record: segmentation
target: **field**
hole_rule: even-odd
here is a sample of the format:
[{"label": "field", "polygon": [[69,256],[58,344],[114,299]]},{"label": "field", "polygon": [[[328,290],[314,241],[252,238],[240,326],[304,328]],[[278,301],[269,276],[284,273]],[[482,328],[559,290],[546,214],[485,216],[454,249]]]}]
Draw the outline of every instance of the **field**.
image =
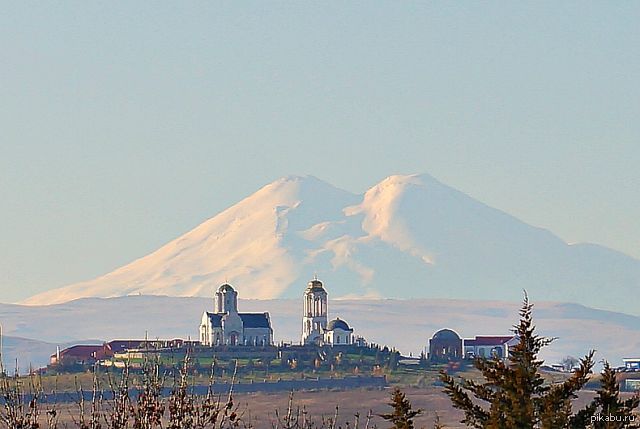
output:
[{"label": "field", "polygon": [[[406,394],[415,408],[423,409],[423,414],[416,419],[416,428],[432,428],[436,417],[448,428],[463,428],[460,423],[461,413],[451,407],[449,400],[437,384],[437,368],[426,369],[401,367],[396,370],[386,372],[388,387],[344,390],[325,390],[299,391],[292,393],[285,391],[269,393],[234,393],[234,403],[243,420],[255,428],[273,428],[277,419],[276,409],[281,417],[286,414],[291,402],[293,411],[306,411],[308,418],[320,421],[337,416],[338,427],[354,427],[358,414],[360,421],[360,427],[364,429],[367,415],[371,414],[370,428],[389,426],[378,415],[390,411],[388,404],[393,387],[400,387]],[[45,391],[74,392],[80,385],[85,391],[91,389],[94,374],[86,373],[46,375],[39,378]],[[70,402],[55,404],[60,420],[61,426],[76,427],[73,415],[77,422],[78,404]],[[302,372],[289,371],[270,373],[269,379],[284,377],[301,377]],[[479,373],[474,369],[467,367],[456,374],[464,377],[479,380]],[[208,383],[208,377],[204,374],[190,376],[190,383],[200,385]],[[558,373],[552,374],[546,372],[545,377],[551,383],[559,381],[567,375]],[[576,406],[582,406],[586,400],[592,397],[593,392],[584,392],[576,402]],[[103,373],[100,378],[100,384],[107,388],[109,381],[108,375]],[[140,373],[131,373],[131,382],[135,385],[139,383]],[[171,380],[165,380],[165,386],[171,386]],[[43,409],[47,408],[50,404],[43,404]],[[264,374],[255,374],[260,379]],[[117,376],[113,375],[113,381],[117,381]],[[226,395],[222,394],[223,403]],[[337,373],[333,375],[349,375]]]},{"label": "field", "polygon": [[[367,414],[371,411],[372,417],[370,427],[387,428],[388,424],[377,415],[390,411],[388,404],[392,387],[383,389],[338,391],[316,391],[294,392],[293,397],[293,410],[306,410],[308,418],[319,420],[334,417],[338,406],[338,427],[346,428],[349,421],[349,427],[354,427],[357,412],[360,417],[360,427],[364,428]],[[462,417],[461,413],[451,407],[449,399],[438,387],[410,388],[403,389],[414,406],[423,410],[423,414],[416,419],[416,428],[432,429],[436,414],[444,426],[451,429],[465,427],[459,422]],[[238,408],[243,419],[257,429],[272,429],[277,420],[276,409],[281,416],[287,413],[291,394],[286,392],[268,394],[264,393],[238,394],[234,395],[234,401]],[[77,415],[77,404],[60,404],[56,406],[60,413],[60,423],[71,428],[75,427],[71,414]],[[576,401],[575,406],[580,406],[593,396],[593,392],[584,392]]]},{"label": "field", "polygon": [[[389,426],[377,414],[390,412],[389,402],[391,387],[379,390],[333,391],[317,392],[297,392],[294,396],[295,407],[304,407],[312,416],[334,417],[338,405],[338,423],[344,427],[346,422],[353,424],[356,413],[360,414],[360,421],[363,422],[366,415],[372,410],[373,417],[371,422],[379,427],[385,427]],[[416,388],[409,388],[404,391],[411,401],[413,406],[424,410],[423,415],[416,419],[416,428],[431,428],[437,413],[440,417],[441,422],[452,428],[464,427],[458,423],[462,415],[452,408],[447,397],[437,388],[420,389]],[[237,397],[238,404],[251,404],[251,416],[267,416],[267,421],[256,422],[258,428],[271,428],[270,421],[274,421],[274,409],[286,410],[289,398],[287,394],[248,394]]]}]

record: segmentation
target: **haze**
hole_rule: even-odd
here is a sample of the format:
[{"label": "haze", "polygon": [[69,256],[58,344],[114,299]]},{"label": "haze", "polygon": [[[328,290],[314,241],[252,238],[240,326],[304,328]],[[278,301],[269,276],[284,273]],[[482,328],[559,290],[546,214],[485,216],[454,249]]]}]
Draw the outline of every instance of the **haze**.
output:
[{"label": "haze", "polygon": [[0,302],[13,302],[45,290],[96,277],[152,251],[277,178],[291,174],[311,174],[357,194],[390,174],[428,173],[479,200],[553,232],[569,242],[596,242],[640,258],[640,208],[638,170],[640,158],[640,28],[640,6],[637,2],[425,3],[306,3],[128,4],[69,2],[54,4],[20,2],[4,6],[0,19],[0,202]]}]

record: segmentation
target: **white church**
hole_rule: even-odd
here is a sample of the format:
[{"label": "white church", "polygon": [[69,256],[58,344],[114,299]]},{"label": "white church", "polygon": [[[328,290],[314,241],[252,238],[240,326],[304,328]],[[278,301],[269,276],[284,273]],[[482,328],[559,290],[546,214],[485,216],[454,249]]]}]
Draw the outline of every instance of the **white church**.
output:
[{"label": "white church", "polygon": [[303,325],[302,344],[307,345],[329,345],[334,346],[355,344],[354,330],[343,320],[338,317],[328,322],[328,295],[321,281],[316,278],[309,282],[304,294],[303,301]]},{"label": "white church", "polygon": [[[217,288],[214,299],[214,312],[205,311],[202,316],[199,328],[199,339],[203,346],[239,345],[256,346],[268,346],[273,344],[273,332],[269,313],[238,313],[238,292],[230,285],[226,283]],[[303,303],[302,345],[328,345],[332,346],[351,345],[364,345],[364,338],[354,338],[354,330],[343,320],[338,317],[328,322],[328,295],[321,281],[316,278],[309,282],[304,294]]]},{"label": "white church", "polygon": [[200,327],[200,341],[203,346],[226,345],[238,345],[267,346],[273,344],[273,333],[269,313],[238,313],[238,294],[232,286],[226,283],[218,288],[214,298],[214,312],[203,312]]}]

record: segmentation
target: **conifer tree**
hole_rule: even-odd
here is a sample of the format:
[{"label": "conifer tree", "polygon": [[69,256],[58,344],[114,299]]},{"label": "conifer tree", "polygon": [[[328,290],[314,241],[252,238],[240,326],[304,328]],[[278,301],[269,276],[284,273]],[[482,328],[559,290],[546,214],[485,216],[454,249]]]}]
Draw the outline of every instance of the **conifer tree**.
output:
[{"label": "conifer tree", "polygon": [[581,360],[578,369],[564,382],[551,386],[546,384],[540,372],[542,361],[537,358],[541,349],[554,340],[536,335],[532,317],[532,307],[526,294],[520,312],[520,320],[513,331],[519,340],[518,344],[509,350],[509,356],[506,361],[496,357],[491,359],[477,358],[474,364],[486,381],[482,383],[464,379],[460,383],[443,371],[441,375],[445,391],[450,398],[454,407],[463,411],[465,416],[462,423],[475,428],[554,429],[570,427],[572,416],[571,401],[588,380],[593,364],[593,351]]},{"label": "conifer tree", "polygon": [[410,402],[405,395],[400,389],[396,388],[392,392],[390,405],[393,409],[393,412],[389,414],[381,414],[380,417],[393,423],[392,429],[414,429],[413,419],[422,413],[422,409],[413,410]]},{"label": "conifer tree", "polygon": [[389,353],[388,368],[391,370],[396,370],[398,367],[400,353],[394,350]]},{"label": "conifer tree", "polygon": [[620,390],[615,371],[611,367],[609,363],[605,361],[603,370],[601,376],[600,387],[597,391],[596,397],[574,418],[572,428],[578,429],[587,427],[595,429],[635,429],[640,428],[640,419],[633,414],[633,410],[637,408],[640,404],[640,398],[637,393],[627,399],[623,400],[620,396]]},{"label": "conifer tree", "polygon": [[420,354],[419,359],[419,366],[422,368],[426,368],[428,365],[428,361],[426,355],[424,351],[423,350]]},{"label": "conifer tree", "polygon": [[445,429],[445,426],[440,422],[440,418],[438,414],[436,413],[434,422],[433,427],[433,429]]}]

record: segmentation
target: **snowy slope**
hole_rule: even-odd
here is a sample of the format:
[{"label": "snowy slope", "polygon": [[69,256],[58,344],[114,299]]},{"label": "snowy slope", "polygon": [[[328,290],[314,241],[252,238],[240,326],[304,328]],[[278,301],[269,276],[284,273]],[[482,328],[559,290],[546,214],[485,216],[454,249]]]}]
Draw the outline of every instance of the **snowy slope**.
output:
[{"label": "snowy slope", "polygon": [[266,186],[254,194],[152,253],[100,278],[47,292],[26,300],[27,304],[59,303],[83,297],[111,297],[135,294],[148,294],[182,296],[209,296],[212,292],[212,287],[226,281],[236,284],[244,297],[263,299],[282,295],[304,269],[299,263],[303,257],[283,246],[290,229],[306,227],[303,222],[314,223],[342,216],[342,207],[354,201],[356,197],[344,191],[339,190],[313,177],[287,177]]},{"label": "snowy slope", "polygon": [[569,245],[548,231],[528,225],[505,213],[485,205],[427,175],[390,176],[362,195],[355,195],[338,189],[312,176],[284,178],[274,182],[153,253],[99,278],[41,294],[26,300],[27,304],[59,303],[83,297],[111,297],[138,294],[181,296],[209,296],[218,284],[228,280],[238,288],[241,297],[262,299],[299,296],[309,278],[315,273],[332,284],[334,297],[453,298],[519,300],[523,289],[544,299],[577,303],[638,314],[633,302],[626,299],[640,283],[640,261],[606,248],[589,244]]}]

